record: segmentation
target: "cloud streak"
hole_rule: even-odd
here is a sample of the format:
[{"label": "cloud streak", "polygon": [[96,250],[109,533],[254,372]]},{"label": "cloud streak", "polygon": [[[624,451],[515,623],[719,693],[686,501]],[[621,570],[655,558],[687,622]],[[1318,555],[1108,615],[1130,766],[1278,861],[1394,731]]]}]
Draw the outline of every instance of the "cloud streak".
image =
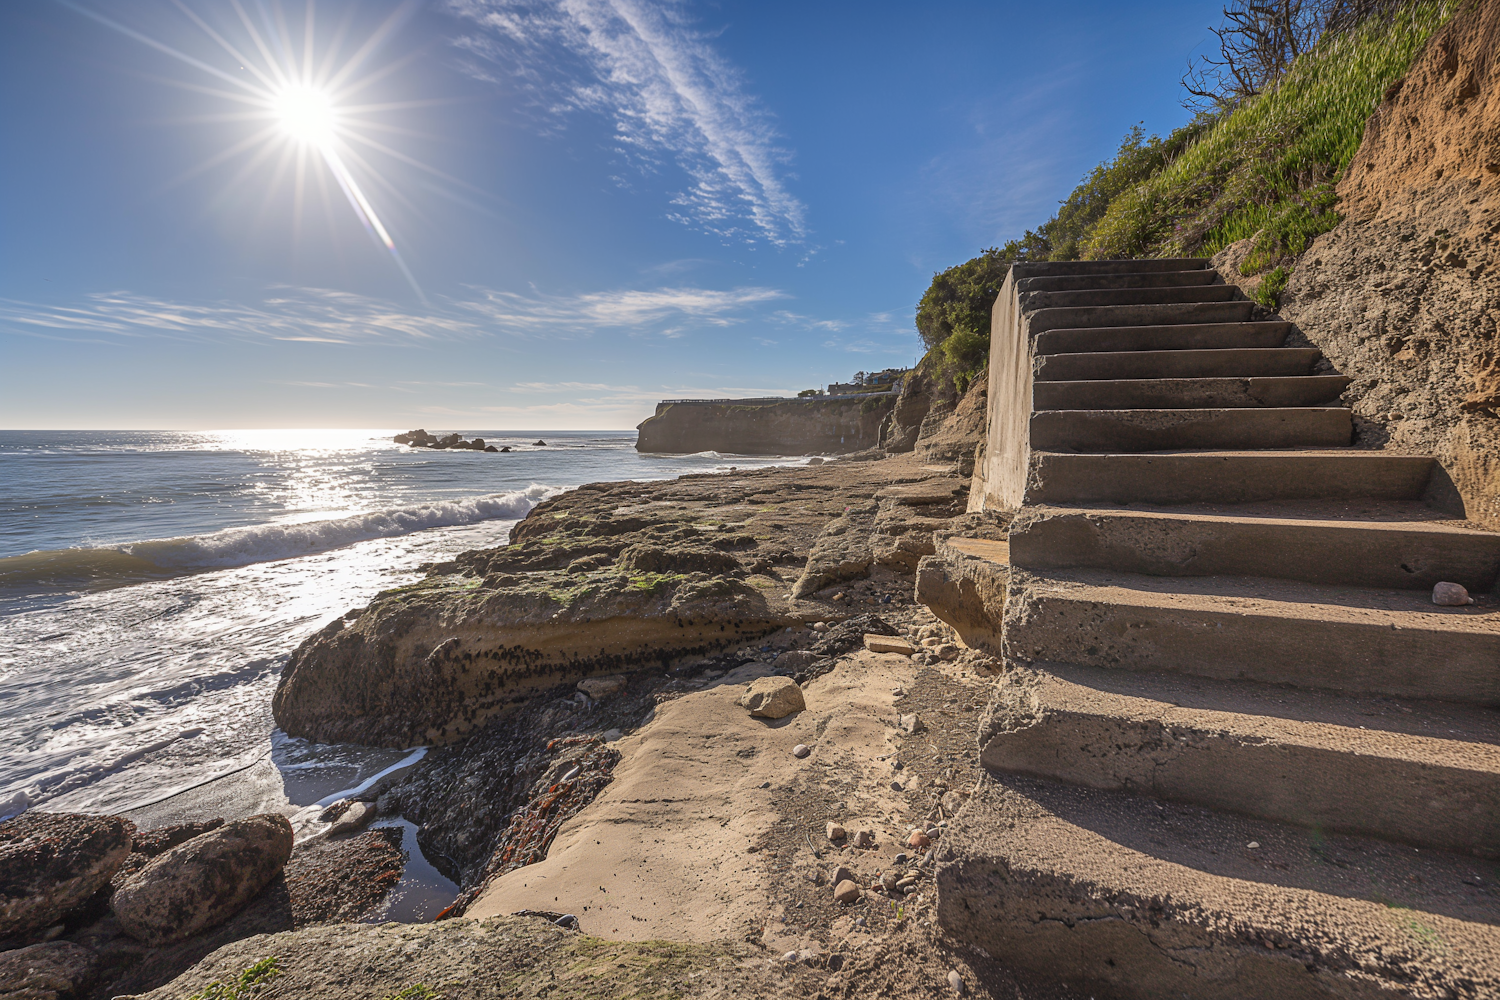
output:
[{"label": "cloud streak", "polygon": [[281,341],[361,345],[407,345],[473,339],[496,334],[556,339],[615,330],[680,338],[695,329],[730,326],[745,321],[760,304],[787,297],[783,292],[770,288],[744,287],[726,290],[690,288],[623,289],[564,296],[532,291],[529,295],[475,288],[471,298],[446,301],[443,307],[414,313],[374,298],[323,289],[280,289],[257,305],[228,302],[186,304],[122,291],[92,294],[74,305],[47,305],[0,298],[0,332],[72,342],[116,343],[145,338],[192,342]]},{"label": "cloud streak", "polygon": [[784,246],[802,242],[807,234],[806,207],[786,189],[782,171],[788,159],[767,111],[746,89],[742,77],[672,5],[654,5],[637,0],[449,0],[448,8],[473,26],[456,44],[471,57],[471,72],[478,78],[505,83],[528,97],[543,123],[552,128],[570,113],[584,110],[607,118],[614,127],[618,151],[648,170],[672,160],[686,175],[687,183],[672,199],[671,217],[724,238]]}]

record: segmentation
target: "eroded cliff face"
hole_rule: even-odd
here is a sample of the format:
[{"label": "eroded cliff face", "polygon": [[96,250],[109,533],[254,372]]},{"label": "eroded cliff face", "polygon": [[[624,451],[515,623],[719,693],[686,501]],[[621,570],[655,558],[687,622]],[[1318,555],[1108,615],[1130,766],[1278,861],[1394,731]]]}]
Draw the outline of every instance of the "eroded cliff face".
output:
[{"label": "eroded cliff face", "polygon": [[1362,146],[1338,188],[1343,223],[1315,241],[1298,263],[1279,310],[1342,372],[1356,377],[1345,397],[1354,406],[1359,444],[1437,456],[1468,518],[1500,529],[1500,217],[1500,0],[1481,0],[1434,36],[1402,82],[1393,86],[1367,126]]},{"label": "eroded cliff face", "polygon": [[931,464],[957,464],[964,475],[971,473],[976,448],[985,437],[987,426],[987,372],[981,372],[961,395],[950,380],[941,376],[936,362],[929,355],[909,375],[882,431],[881,446],[889,455],[916,451],[922,460]]},{"label": "eroded cliff face", "polygon": [[895,396],[886,394],[755,405],[736,404],[662,403],[654,415],[638,425],[637,451],[657,453],[693,453],[706,451],[750,455],[843,454],[870,448],[878,443],[880,426],[895,402]]}]

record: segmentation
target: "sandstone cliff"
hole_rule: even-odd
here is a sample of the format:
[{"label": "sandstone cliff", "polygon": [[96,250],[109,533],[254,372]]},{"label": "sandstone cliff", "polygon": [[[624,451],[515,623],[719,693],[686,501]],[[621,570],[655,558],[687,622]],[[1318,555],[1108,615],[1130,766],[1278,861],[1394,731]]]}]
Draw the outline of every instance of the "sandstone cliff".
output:
[{"label": "sandstone cliff", "polygon": [[1362,146],[1338,187],[1343,223],[1317,239],[1301,258],[1285,292],[1280,311],[1344,373],[1356,376],[1345,397],[1354,408],[1360,445],[1436,455],[1451,480],[1450,499],[1470,520],[1500,528],[1500,216],[1500,1],[1482,0],[1433,36],[1403,81],[1393,86],[1367,126]]},{"label": "sandstone cliff", "polygon": [[893,394],[789,400],[778,403],[696,402],[659,404],[656,413],[638,426],[637,451],[660,453],[691,453],[707,451],[744,455],[841,454],[867,449],[877,444],[880,425],[896,400]]},{"label": "sandstone cliff", "polygon": [[985,436],[987,424],[987,371],[981,371],[961,394],[941,369],[940,355],[934,352],[923,359],[909,375],[881,432],[881,446],[889,455],[915,451],[924,462],[935,464],[957,464],[965,476],[971,471],[976,448]]}]

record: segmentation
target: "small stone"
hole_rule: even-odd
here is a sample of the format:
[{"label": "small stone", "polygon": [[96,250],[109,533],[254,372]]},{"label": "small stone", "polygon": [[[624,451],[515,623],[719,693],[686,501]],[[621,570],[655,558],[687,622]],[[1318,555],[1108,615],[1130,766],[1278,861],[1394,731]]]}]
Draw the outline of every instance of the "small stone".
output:
[{"label": "small stone", "polygon": [[799,953],[794,950],[783,954],[782,959],[784,962],[791,963],[795,963],[799,958]]},{"label": "small stone", "polygon": [[348,808],[344,810],[332,824],[328,831],[329,836],[337,835],[356,831],[361,829],[375,817],[377,811],[374,803],[363,801],[357,801],[349,804]]},{"label": "small stone", "polygon": [[811,752],[811,748],[805,744],[797,744],[792,750],[793,756],[799,759],[803,759],[809,756]]},{"label": "small stone", "polygon": [[871,848],[875,846],[875,833],[873,830],[866,829],[858,831],[855,837],[854,846],[857,848]]},{"label": "small stone", "polygon": [[904,853],[898,853],[893,860],[893,863],[897,865],[905,865],[910,860],[908,855]]},{"label": "small stone", "polygon": [[939,637],[934,635],[928,635],[921,640],[921,644],[925,647],[931,648],[935,648],[943,644],[943,640]]},{"label": "small stone", "polygon": [[857,883],[851,879],[846,879],[835,884],[834,897],[837,902],[844,903],[852,903],[861,899],[862,891]]},{"label": "small stone", "polygon": [[844,961],[844,957],[840,954],[835,953],[828,956],[827,963],[828,970],[832,972],[837,972],[843,967]]},{"label": "small stone", "polygon": [[867,650],[878,653],[893,653],[909,656],[915,652],[916,648],[906,640],[898,637],[875,634],[865,634],[863,638]]},{"label": "small stone", "polygon": [[1439,582],[1434,587],[1432,597],[1432,603],[1441,606],[1463,606],[1474,603],[1466,588],[1459,584],[1450,582]]},{"label": "small stone", "polygon": [[818,658],[815,653],[805,650],[790,650],[777,655],[772,662],[773,669],[798,671],[813,664]]},{"label": "small stone", "polygon": [[931,843],[931,839],[925,832],[919,831],[913,831],[908,840],[908,846],[915,849],[920,849],[928,847]]},{"label": "small stone", "polygon": [[828,631],[829,627],[828,623],[821,621],[813,623],[810,627],[813,631],[822,633]]},{"label": "small stone", "polygon": [[1259,849],[1261,845],[1258,841],[1251,841],[1246,845],[1248,849],[1254,850],[1255,849]]},{"label": "small stone", "polygon": [[856,918],[854,922],[855,926],[860,927],[865,927],[867,924],[867,917],[861,916]]},{"label": "small stone", "polygon": [[890,786],[891,790],[898,792],[903,791],[903,785],[898,781],[891,781]]},{"label": "small stone", "polygon": [[961,975],[955,970],[950,970],[946,978],[951,989],[960,994],[965,993],[965,984]]},{"label": "small stone", "polygon": [[899,727],[901,731],[909,735],[915,734],[923,728],[922,723],[917,714],[913,713],[900,716],[899,723]]},{"label": "small stone", "polygon": [[608,743],[617,741],[622,738],[623,734],[621,730],[617,728],[613,728],[603,733],[601,738],[604,742]]},{"label": "small stone", "polygon": [[830,882],[835,887],[841,882],[854,880],[855,876],[850,869],[843,865],[839,865],[834,868]]},{"label": "small stone", "polygon": [[929,840],[937,840],[941,833],[941,829],[939,827],[929,826],[925,832]]},{"label": "small stone", "polygon": [[570,914],[564,914],[553,921],[557,926],[573,928],[576,928],[578,923],[576,915]]},{"label": "small stone", "polygon": [[880,877],[879,884],[888,892],[895,892],[898,881],[898,877],[892,872],[884,872]]},{"label": "small stone", "polygon": [[577,689],[594,700],[599,700],[604,697],[619,692],[626,685],[626,678],[620,675],[584,678],[577,683]]},{"label": "small stone", "polygon": [[826,826],[826,836],[829,841],[837,841],[845,839],[847,835],[846,831],[842,826],[835,822],[829,821]]},{"label": "small stone", "polygon": [[740,705],[748,709],[752,716],[776,720],[806,709],[803,692],[799,685],[791,678],[779,676],[769,676],[755,679],[746,688],[739,701]]},{"label": "small stone", "polygon": [[950,643],[945,643],[937,647],[934,651],[939,658],[944,661],[952,661],[957,659],[960,654],[960,650],[958,646]]},{"label": "small stone", "polygon": [[919,880],[914,876],[908,876],[896,881],[895,888],[903,892],[907,891],[918,883]]}]

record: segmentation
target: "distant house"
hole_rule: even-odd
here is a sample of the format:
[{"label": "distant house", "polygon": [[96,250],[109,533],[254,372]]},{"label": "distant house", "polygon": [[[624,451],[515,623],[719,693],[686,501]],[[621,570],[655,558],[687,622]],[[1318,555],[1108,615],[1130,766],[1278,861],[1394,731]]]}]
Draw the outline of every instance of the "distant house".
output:
[{"label": "distant house", "polygon": [[858,372],[850,383],[835,383],[828,386],[827,395],[862,394],[884,392],[899,392],[903,376],[907,373],[907,369],[894,368],[878,372]]}]

